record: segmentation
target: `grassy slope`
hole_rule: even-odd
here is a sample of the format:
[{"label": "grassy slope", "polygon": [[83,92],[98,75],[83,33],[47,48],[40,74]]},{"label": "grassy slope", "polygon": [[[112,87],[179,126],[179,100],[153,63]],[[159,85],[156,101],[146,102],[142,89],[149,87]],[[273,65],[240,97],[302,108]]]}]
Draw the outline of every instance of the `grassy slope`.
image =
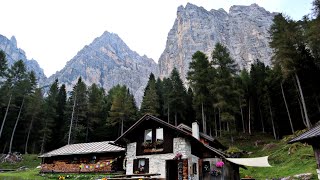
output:
[{"label": "grassy slope", "polygon": [[24,166],[29,169],[28,170],[22,171],[16,171],[12,172],[0,173],[0,180],[1,178],[2,177],[11,177],[14,179],[15,176],[18,179],[37,179],[42,178],[38,175],[40,170],[35,168],[40,165],[41,161],[36,155],[30,154],[32,155],[23,155],[23,160],[20,162],[14,164],[6,163],[1,163],[0,165],[0,169],[16,169],[20,167]]},{"label": "grassy slope", "polygon": [[[309,172],[315,174],[316,164],[312,148],[311,146],[306,145],[299,143],[292,145],[287,144],[285,141],[274,141],[270,135],[262,134],[251,136],[239,134],[237,137],[233,145],[242,150],[253,153],[249,157],[269,156],[269,161],[272,167],[264,168],[250,167],[246,170],[240,168],[241,178],[247,175],[259,179],[286,177],[297,174]],[[38,175],[39,169],[35,169],[40,163],[40,159],[38,159],[36,155],[24,155],[22,162],[15,164],[4,163],[0,164],[0,168],[11,169],[15,169],[25,165],[29,170],[25,171],[21,171],[4,173],[0,173],[0,177],[19,177],[18,179],[57,179],[58,175],[57,174],[51,175],[47,175],[43,178]],[[79,179],[89,179],[98,175],[77,175]],[[226,145],[231,145],[228,139],[224,138],[219,140]],[[254,146],[256,141],[261,141],[258,146]]]},{"label": "grassy slope", "polygon": [[[313,152],[312,147],[306,144],[296,143],[292,145],[287,143],[285,139],[278,141],[273,140],[270,135],[260,134],[255,136],[239,135],[234,144],[233,145],[240,149],[248,152],[252,152],[252,154],[245,157],[252,157],[269,156],[269,162],[272,167],[248,167],[247,170],[240,168],[240,173],[241,177],[250,176],[257,179],[267,179],[285,177],[303,173],[313,173],[315,178],[316,170],[316,165],[315,158]],[[225,139],[221,139],[222,143],[232,145]],[[259,146],[254,146],[256,141],[260,141]]]}]

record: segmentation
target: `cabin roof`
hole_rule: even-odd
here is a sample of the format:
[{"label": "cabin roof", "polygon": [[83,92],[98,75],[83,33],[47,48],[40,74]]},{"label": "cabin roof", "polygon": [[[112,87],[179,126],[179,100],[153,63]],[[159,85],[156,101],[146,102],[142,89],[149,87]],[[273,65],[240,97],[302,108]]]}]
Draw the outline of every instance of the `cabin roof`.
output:
[{"label": "cabin roof", "polygon": [[[211,136],[205,134],[201,132],[199,133],[200,137],[201,137],[208,141],[212,142],[218,145],[218,146],[224,148],[222,149],[226,149],[227,148],[218,141],[218,140]],[[192,128],[182,123],[177,126],[177,127],[181,129],[186,130],[188,132],[192,133]]]},{"label": "cabin roof", "polygon": [[314,127],[302,134],[296,137],[290,141],[289,142],[289,143],[300,142],[306,142],[311,140],[315,138],[319,138],[320,140],[320,120]]},{"label": "cabin roof", "polygon": [[177,131],[184,135],[189,136],[189,133],[166,122],[158,118],[148,114],[146,114],[141,118],[126,131],[119,137],[114,141],[115,144],[119,144],[120,141],[125,137],[134,129],[138,126],[144,121],[148,120],[152,120],[157,122],[168,127],[169,128]]},{"label": "cabin roof", "polygon": [[111,144],[114,142],[112,141],[101,141],[103,142],[99,142],[83,143],[66,145],[60,148],[41,155],[38,157],[46,157],[61,156],[65,155],[84,154],[99,153],[114,152],[118,152],[125,151],[125,149],[118,146]]},{"label": "cabin roof", "polygon": [[[204,145],[204,147],[208,148],[209,150],[213,151],[218,154],[223,156],[224,157],[226,156],[223,152],[213,147],[204,144],[194,137],[188,132],[182,128],[178,126],[177,127],[166,122],[158,118],[148,114],[146,114],[141,118],[125,132],[113,142],[115,143],[113,144],[120,145],[122,140],[123,143],[123,141],[128,134],[130,134],[130,132],[138,126],[144,121],[148,120],[152,120],[157,122],[168,127],[169,128],[174,130],[185,136],[185,137],[189,139],[193,142]],[[216,140],[212,138],[212,139],[216,144],[221,145],[222,148],[226,148],[221,143]],[[185,124],[184,127],[187,127]]]}]

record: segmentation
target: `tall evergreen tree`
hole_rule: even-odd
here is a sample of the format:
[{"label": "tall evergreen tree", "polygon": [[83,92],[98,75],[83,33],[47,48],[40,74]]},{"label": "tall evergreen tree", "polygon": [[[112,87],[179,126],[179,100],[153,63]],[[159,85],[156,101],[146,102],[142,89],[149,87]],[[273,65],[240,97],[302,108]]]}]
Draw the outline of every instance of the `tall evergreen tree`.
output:
[{"label": "tall evergreen tree", "polygon": [[156,83],[154,75],[151,73],[149,77],[149,80],[145,89],[144,94],[143,100],[142,100],[140,112],[141,115],[146,114],[151,114],[155,116],[159,116],[160,115],[159,111],[160,107],[158,93],[157,95]]},{"label": "tall evergreen tree", "polygon": [[214,105],[218,108],[219,114],[219,119],[226,124],[227,131],[235,131],[235,113],[237,109],[238,105],[238,99],[236,87],[235,80],[234,76],[237,71],[236,65],[234,61],[231,57],[226,47],[219,43],[217,43],[213,52],[212,53],[212,59],[211,63],[213,67],[216,67],[216,76],[211,83],[210,88],[210,93],[214,96],[216,101]]},{"label": "tall evergreen tree", "polygon": [[[197,117],[201,117],[202,121],[202,129],[205,134],[207,133],[206,122],[206,113],[208,109],[208,98],[209,94],[208,85],[210,81],[209,69],[210,65],[207,56],[203,53],[199,51],[198,51],[197,52],[193,54],[192,59],[189,66],[189,70],[187,74],[187,78],[192,89],[194,93],[194,106],[196,110]],[[197,110],[200,109],[200,112]]]},{"label": "tall evergreen tree", "polygon": [[6,77],[8,68],[7,63],[6,56],[4,51],[0,50],[0,85],[1,85],[3,80],[2,78]]},{"label": "tall evergreen tree", "polygon": [[120,135],[123,134],[125,128],[129,125],[135,120],[137,111],[137,107],[136,107],[133,95],[130,94],[129,89],[126,88],[126,86],[120,86],[117,92],[113,94],[112,103],[111,108],[109,112],[108,123],[112,126],[119,125],[120,130],[118,134]]},{"label": "tall evergreen tree", "polygon": [[85,142],[86,132],[88,124],[87,118],[88,108],[88,96],[87,87],[85,83],[83,82],[81,77],[79,77],[77,84],[73,87],[73,91],[71,92],[71,96],[69,99],[69,115],[71,114],[69,127],[68,140],[68,144],[78,143],[81,142]]},{"label": "tall evergreen tree", "polygon": [[163,114],[167,117],[164,119],[167,119],[167,122],[170,123],[170,114],[172,110],[171,111],[170,95],[172,88],[172,82],[170,78],[163,78],[163,88],[162,86],[163,90],[162,94],[163,100]]},{"label": "tall evergreen tree", "polygon": [[55,146],[51,143],[49,142],[52,142],[52,136],[54,131],[55,121],[57,117],[57,111],[56,113],[58,103],[57,100],[58,90],[59,92],[58,85],[58,81],[57,79],[51,84],[47,97],[45,98],[44,113],[44,118],[42,122],[41,137],[40,135],[41,141],[41,148],[40,153],[43,153],[49,150],[51,150],[55,148]]},{"label": "tall evergreen tree", "polygon": [[186,101],[186,96],[187,96],[185,87],[180,77],[179,73],[175,67],[171,73],[170,77],[172,84],[172,88],[170,92],[170,102],[172,109],[173,114],[174,112],[175,126],[179,125],[178,124],[178,115],[183,120],[185,120]]},{"label": "tall evergreen tree", "polygon": [[311,125],[308,114],[304,96],[300,80],[299,75],[304,68],[303,66],[307,63],[312,60],[311,55],[309,51],[306,47],[306,43],[303,37],[303,33],[300,26],[295,22],[285,17],[281,14],[277,14],[274,19],[274,23],[271,27],[270,31],[272,40],[271,39],[270,45],[274,50],[273,61],[275,65],[279,65],[285,78],[292,76],[294,77],[297,83],[300,97],[303,108],[306,121],[308,128],[311,128]]}]

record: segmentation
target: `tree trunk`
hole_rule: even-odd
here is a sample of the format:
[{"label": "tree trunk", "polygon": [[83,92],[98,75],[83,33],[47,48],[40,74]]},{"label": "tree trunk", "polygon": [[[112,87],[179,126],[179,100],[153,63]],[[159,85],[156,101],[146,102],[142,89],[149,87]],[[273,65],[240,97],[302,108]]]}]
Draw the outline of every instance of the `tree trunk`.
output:
[{"label": "tree trunk", "polygon": [[45,141],[46,137],[46,133],[47,129],[46,131],[47,125],[47,120],[45,120],[45,126],[44,130],[45,128],[43,135],[41,146],[40,150],[40,154],[43,154],[44,150]]},{"label": "tree trunk", "polygon": [[125,118],[121,117],[121,136],[123,134],[124,128],[124,119]]},{"label": "tree trunk", "polygon": [[8,102],[6,110],[2,123],[0,131],[0,140],[1,138],[1,137],[3,129],[6,119],[10,105],[11,104],[12,94],[11,94]]},{"label": "tree trunk", "polygon": [[178,122],[177,121],[177,112],[175,112],[175,125],[176,127]]},{"label": "tree trunk", "polygon": [[206,127],[205,122],[206,124],[205,119],[204,110],[203,103],[201,103],[202,113],[202,118],[203,132],[204,134],[208,134],[206,132]]},{"label": "tree trunk", "polygon": [[277,139],[275,128],[273,119],[273,115],[270,103],[270,99],[268,97],[268,101],[270,116],[272,125],[273,133],[275,140]]},{"label": "tree trunk", "polygon": [[309,120],[306,106],[303,93],[300,82],[299,78],[296,72],[295,75],[294,73],[296,79],[299,90],[299,94],[300,94],[301,101],[303,108],[305,116],[305,119],[307,124],[307,128],[310,129],[311,127],[311,125],[310,120]]},{"label": "tree trunk", "polygon": [[218,127],[217,123],[217,119],[215,111],[215,108],[214,110],[214,117],[215,131],[215,137],[218,137],[218,128],[216,127]]},{"label": "tree trunk", "polygon": [[219,129],[220,133],[219,134],[221,138],[222,134],[222,124],[220,116],[220,108],[218,108],[218,115],[219,119],[218,117],[219,123]]},{"label": "tree trunk", "polygon": [[[262,115],[260,103],[258,106],[259,107],[259,114],[260,114],[261,125],[262,125],[262,132],[265,133],[265,127],[264,127],[263,116]],[[258,102],[259,103],[259,102]]]},{"label": "tree trunk", "polygon": [[283,84],[281,81],[280,85],[282,93],[283,98],[287,112],[288,116],[291,129],[293,135],[294,131],[294,130],[290,114],[286,100],[283,88]]},{"label": "tree trunk", "polygon": [[18,124],[21,114],[24,103],[25,98],[24,96],[20,107],[20,108],[16,122],[14,127],[13,130],[11,137],[9,148],[9,153],[11,153],[12,147],[13,138],[16,130],[16,128]]},{"label": "tree trunk", "polygon": [[251,107],[250,98],[249,101],[248,114],[248,129],[250,136],[251,134]]},{"label": "tree trunk", "polygon": [[243,133],[245,133],[245,128],[244,117],[242,107],[241,101],[241,97],[239,95],[239,103],[241,115],[242,123]]},{"label": "tree trunk", "polygon": [[306,128],[307,126],[307,125],[304,114],[302,104],[300,98],[298,98],[299,108],[300,106],[300,111],[302,119],[302,121]]},{"label": "tree trunk", "polygon": [[28,151],[27,153],[28,149],[28,143],[31,131],[34,119],[34,115],[32,115],[32,117],[29,127],[27,136],[25,146],[25,154],[28,154]]},{"label": "tree trunk", "polygon": [[170,125],[170,108],[168,103],[168,109],[167,120]]},{"label": "tree trunk", "polygon": [[72,115],[70,123],[69,131],[68,138],[68,146],[70,144],[71,136],[73,121],[75,108],[76,102],[76,94],[75,96],[74,102],[73,106]]}]

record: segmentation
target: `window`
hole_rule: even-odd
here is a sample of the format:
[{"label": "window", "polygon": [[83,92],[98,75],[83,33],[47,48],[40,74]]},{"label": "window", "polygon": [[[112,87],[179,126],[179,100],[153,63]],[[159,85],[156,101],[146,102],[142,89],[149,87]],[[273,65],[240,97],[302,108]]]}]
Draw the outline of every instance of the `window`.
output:
[{"label": "window", "polygon": [[152,142],[152,129],[147,129],[149,130],[145,130],[145,142]]},{"label": "window", "polygon": [[197,163],[193,163],[192,166],[193,174],[197,174]]},{"label": "window", "polygon": [[139,172],[144,172],[145,170],[145,159],[139,159],[138,164],[138,166]]},{"label": "window", "polygon": [[163,141],[163,128],[159,128],[157,129],[156,130],[156,141]]},{"label": "window", "polygon": [[147,158],[142,158],[140,159],[134,159],[133,164],[133,173],[136,174],[140,174],[149,173],[149,159]]}]

